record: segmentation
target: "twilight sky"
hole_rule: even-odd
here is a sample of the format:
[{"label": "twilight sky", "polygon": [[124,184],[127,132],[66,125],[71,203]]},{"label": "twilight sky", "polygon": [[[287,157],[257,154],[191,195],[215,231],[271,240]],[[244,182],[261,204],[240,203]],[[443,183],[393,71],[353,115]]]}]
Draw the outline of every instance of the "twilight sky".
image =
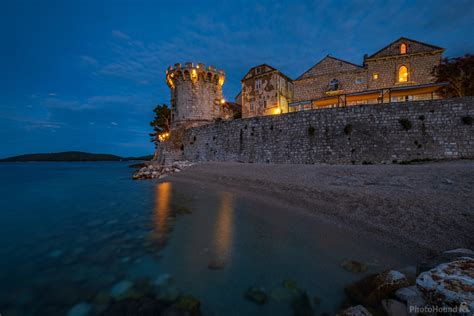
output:
[{"label": "twilight sky", "polygon": [[76,150],[117,154],[122,156],[151,154],[153,149],[148,136],[153,106],[158,103],[169,103],[169,93],[164,74],[167,67],[177,62],[202,62],[225,70],[227,78],[223,88],[226,99],[232,100],[240,88],[240,80],[249,68],[257,64],[268,63],[294,79],[327,54],[360,64],[364,53],[373,53],[397,38],[403,36],[446,48],[445,56],[451,57],[474,52],[474,1],[342,1],[187,1],[111,1],[89,0],[74,1],[22,0],[7,0],[0,3],[1,58],[0,107],[0,158],[25,153]]}]

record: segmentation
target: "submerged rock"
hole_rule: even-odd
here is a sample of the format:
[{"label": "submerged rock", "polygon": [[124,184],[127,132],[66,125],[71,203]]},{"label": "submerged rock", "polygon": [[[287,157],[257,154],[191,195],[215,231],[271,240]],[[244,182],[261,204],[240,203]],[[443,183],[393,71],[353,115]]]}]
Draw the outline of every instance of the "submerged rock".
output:
[{"label": "submerged rock", "polygon": [[298,288],[297,282],[295,280],[289,279],[285,279],[282,284],[284,288],[292,290],[297,290]]},{"label": "submerged rock", "polygon": [[179,298],[175,305],[175,307],[179,310],[188,312],[191,315],[198,315],[200,312],[200,306],[201,304],[199,300],[194,297],[190,295],[186,295]]},{"label": "submerged rock", "polygon": [[458,307],[464,304],[470,311],[474,311],[474,259],[469,257],[463,257],[448,263],[444,263],[426,272],[421,273],[416,280],[416,285],[422,294],[427,303],[438,306],[453,307]]},{"label": "submerged rock", "polygon": [[173,302],[177,300],[180,294],[180,292],[178,288],[174,286],[169,286],[171,287],[164,288],[160,290],[158,297],[161,300],[169,302]]},{"label": "submerged rock", "polygon": [[127,280],[123,280],[125,281],[122,281],[113,286],[110,293],[111,297],[115,298],[116,299],[123,298],[127,292],[128,291],[132,288],[133,284],[133,283]]},{"label": "submerged rock", "polygon": [[169,304],[159,300],[148,297],[144,297],[136,299],[129,298],[119,301],[114,301],[110,304],[106,308],[102,315],[107,316],[126,316],[130,315],[151,316],[161,315],[169,306]]},{"label": "submerged rock", "polygon": [[224,268],[225,267],[225,263],[224,260],[218,259],[213,259],[215,260],[211,260],[208,265],[208,269],[215,270],[219,270]]},{"label": "submerged rock", "polygon": [[160,288],[167,287],[171,285],[173,279],[171,275],[167,273],[166,273],[159,276],[155,279],[153,283],[155,285]]},{"label": "submerged rock", "polygon": [[376,306],[383,299],[388,298],[392,295],[399,289],[409,285],[408,279],[400,272],[393,270],[389,270],[378,274],[371,275],[351,285],[346,287],[346,291],[349,295],[351,297],[362,304],[370,306]]},{"label": "submerged rock", "polygon": [[306,292],[302,291],[293,299],[292,303],[293,315],[298,316],[310,316],[314,314],[314,312],[309,298]]},{"label": "submerged rock", "polygon": [[337,316],[372,316],[372,315],[365,307],[361,305],[356,305],[358,306],[353,306],[346,309],[338,313]]},{"label": "submerged rock", "polygon": [[354,260],[346,260],[341,263],[341,267],[350,272],[355,273],[362,273],[367,271],[368,269],[367,265],[358,261]]},{"label": "submerged rock", "polygon": [[67,316],[84,316],[88,315],[91,309],[91,305],[87,303],[79,303],[71,308],[68,313]]},{"label": "submerged rock", "polygon": [[283,287],[279,287],[274,289],[270,292],[270,298],[276,301],[286,301],[290,302],[295,296],[295,295],[294,291],[288,289]]},{"label": "submerged rock", "polygon": [[264,288],[260,287],[250,287],[245,294],[245,297],[253,302],[261,305],[266,303],[267,301],[267,295]]}]

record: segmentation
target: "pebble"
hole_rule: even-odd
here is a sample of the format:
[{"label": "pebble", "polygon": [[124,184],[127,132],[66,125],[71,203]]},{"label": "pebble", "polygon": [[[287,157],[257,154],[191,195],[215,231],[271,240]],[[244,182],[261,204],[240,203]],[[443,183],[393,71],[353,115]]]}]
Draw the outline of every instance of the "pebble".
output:
[{"label": "pebble", "polygon": [[84,316],[88,315],[91,309],[91,305],[83,302],[76,305],[71,308],[68,313],[67,316]]}]

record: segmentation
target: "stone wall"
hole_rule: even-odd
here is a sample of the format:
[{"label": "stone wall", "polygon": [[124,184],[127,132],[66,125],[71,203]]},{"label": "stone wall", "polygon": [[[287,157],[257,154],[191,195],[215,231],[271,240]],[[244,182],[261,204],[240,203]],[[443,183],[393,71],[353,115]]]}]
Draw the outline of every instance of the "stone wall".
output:
[{"label": "stone wall", "polygon": [[337,79],[339,82],[339,88],[341,94],[349,93],[367,90],[367,70],[363,69],[357,69],[350,71],[319,75],[315,77],[308,78],[294,81],[294,102],[298,102],[308,100],[313,100],[323,98],[329,96],[325,93],[329,90],[329,84],[333,79]]},{"label": "stone wall", "polygon": [[465,98],[356,106],[342,108],[322,109],[285,114],[274,116],[259,117],[216,123],[186,130],[183,136],[181,148],[185,159],[193,161],[231,161],[273,163],[329,163],[333,164],[368,163],[389,163],[414,160],[435,159],[474,158],[474,126],[463,122],[463,117],[474,117],[474,97]]},{"label": "stone wall", "polygon": [[[366,61],[367,67],[368,90],[392,87],[405,86],[420,84],[434,83],[436,78],[432,74],[433,68],[440,63],[442,56],[441,52],[433,52],[435,53],[430,53],[414,55],[400,55],[393,57],[382,59],[372,59]],[[398,82],[398,71],[401,66],[406,66],[408,69],[408,82]],[[378,78],[374,79],[373,73],[378,73]]]}]

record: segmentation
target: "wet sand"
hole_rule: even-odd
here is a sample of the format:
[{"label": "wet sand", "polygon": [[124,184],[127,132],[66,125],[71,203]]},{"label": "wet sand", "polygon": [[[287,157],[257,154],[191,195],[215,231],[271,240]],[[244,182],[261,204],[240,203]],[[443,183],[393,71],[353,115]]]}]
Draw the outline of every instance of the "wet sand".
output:
[{"label": "wet sand", "polygon": [[422,257],[448,249],[457,248],[474,248],[474,205],[473,198],[474,174],[474,161],[453,161],[406,165],[314,165],[225,163],[217,162],[196,164],[179,173],[171,175],[167,180],[192,182],[198,185],[225,187],[256,198],[285,205],[291,210],[304,212],[340,229],[349,230],[385,243],[389,246],[399,248]]}]

